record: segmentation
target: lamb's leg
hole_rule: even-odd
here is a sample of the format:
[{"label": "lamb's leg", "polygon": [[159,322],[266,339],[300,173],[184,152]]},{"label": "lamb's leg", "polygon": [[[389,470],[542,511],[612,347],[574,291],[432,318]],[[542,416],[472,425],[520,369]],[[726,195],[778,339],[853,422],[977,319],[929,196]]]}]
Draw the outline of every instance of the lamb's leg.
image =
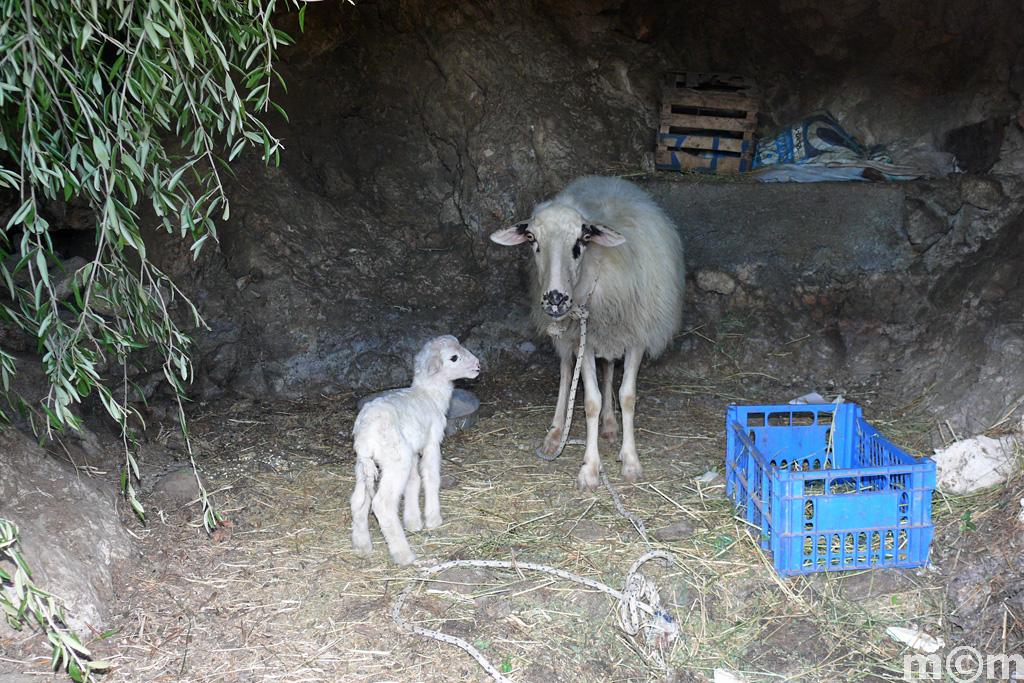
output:
[{"label": "lamb's leg", "polygon": [[423,526],[420,509],[419,499],[421,480],[418,468],[414,462],[410,470],[403,497],[404,501],[403,518],[405,528],[414,532],[422,530]]},{"label": "lamb's leg", "polygon": [[543,454],[548,455],[554,454],[562,437],[562,430],[564,429],[569,390],[574,368],[574,361],[571,353],[561,359],[560,366],[560,380],[558,396],[552,425],[548,432],[540,449]]},{"label": "lamb's leg", "polygon": [[601,398],[600,389],[597,381],[595,359],[591,348],[586,348],[581,373],[583,379],[585,400],[584,401],[587,426],[586,447],[583,464],[578,475],[577,484],[579,490],[585,492],[594,492],[597,488],[601,466],[598,445],[599,416],[601,408]]},{"label": "lamb's leg", "polygon": [[622,463],[622,474],[626,481],[634,483],[641,477],[642,471],[637,452],[634,433],[634,420],[636,396],[636,380],[643,356],[643,349],[635,346],[627,348],[624,360],[624,366],[622,382],[620,386],[619,395],[622,417],[623,434],[619,458]]},{"label": "lamb's leg", "polygon": [[372,507],[392,557],[398,564],[411,564],[416,558],[410,547],[401,525],[398,509],[416,455],[410,449],[406,457],[398,458],[389,462],[382,468],[378,490],[372,501]]},{"label": "lamb's leg", "polygon": [[443,522],[440,510],[439,494],[441,454],[439,442],[427,445],[423,452],[420,465],[421,465],[424,493],[424,510],[426,527],[431,529],[439,527]]},{"label": "lamb's leg", "polygon": [[[361,456],[357,456],[355,488],[350,500],[352,515],[352,540],[354,552],[361,554],[368,554],[373,550],[368,527],[368,518],[370,503],[373,494],[374,480],[371,471],[363,461]],[[371,462],[368,467],[375,467]]]},{"label": "lamb's leg", "polygon": [[614,413],[614,405],[612,393],[615,363],[614,359],[601,359],[602,375],[602,402],[600,418],[601,436],[614,443],[618,438],[618,427]]}]

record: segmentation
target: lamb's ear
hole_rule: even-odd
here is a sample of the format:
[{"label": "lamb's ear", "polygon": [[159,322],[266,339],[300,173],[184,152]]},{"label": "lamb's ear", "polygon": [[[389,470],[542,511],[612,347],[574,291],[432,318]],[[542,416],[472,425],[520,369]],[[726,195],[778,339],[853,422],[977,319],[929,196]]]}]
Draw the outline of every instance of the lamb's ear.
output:
[{"label": "lamb's ear", "polygon": [[589,241],[607,247],[612,247],[620,245],[627,241],[621,234],[606,226],[598,224],[584,223],[582,227],[584,235],[589,235]]},{"label": "lamb's ear", "polygon": [[436,375],[443,368],[443,362],[439,354],[441,351],[435,351],[430,357],[427,362],[426,367],[427,374],[430,376]]},{"label": "lamb's ear", "polygon": [[519,244],[528,241],[529,229],[529,223],[524,222],[496,231],[490,235],[490,239],[499,244],[510,246]]}]

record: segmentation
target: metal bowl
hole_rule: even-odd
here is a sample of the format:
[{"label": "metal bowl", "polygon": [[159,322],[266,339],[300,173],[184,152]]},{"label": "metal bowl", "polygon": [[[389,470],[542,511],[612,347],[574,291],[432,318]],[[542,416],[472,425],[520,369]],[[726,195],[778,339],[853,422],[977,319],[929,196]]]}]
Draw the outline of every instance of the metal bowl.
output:
[{"label": "metal bowl", "polygon": [[[473,393],[455,387],[447,414],[447,422],[445,432],[446,437],[451,435],[460,430],[467,430],[476,424],[479,416],[479,400]],[[361,409],[365,404],[394,390],[386,390],[362,397],[357,403],[357,409]]]}]

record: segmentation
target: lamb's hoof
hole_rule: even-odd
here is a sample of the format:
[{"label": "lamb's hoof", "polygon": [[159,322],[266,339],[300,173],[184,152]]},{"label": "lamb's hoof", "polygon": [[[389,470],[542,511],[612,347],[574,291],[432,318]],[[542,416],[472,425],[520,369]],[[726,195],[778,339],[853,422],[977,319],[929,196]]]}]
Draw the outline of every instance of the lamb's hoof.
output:
[{"label": "lamb's hoof", "polygon": [[363,555],[369,555],[372,550],[372,544],[369,539],[361,540],[357,540],[353,539],[353,551],[358,554]]},{"label": "lamb's hoof", "polygon": [[413,552],[409,551],[400,551],[391,553],[392,560],[401,565],[408,565],[413,563],[418,559]]},{"label": "lamb's hoof", "polygon": [[439,527],[443,525],[443,520],[441,516],[437,515],[436,517],[432,517],[428,516],[426,520],[426,528],[430,529],[434,529]]},{"label": "lamb's hoof", "polygon": [[404,527],[408,530],[414,532],[420,532],[423,528],[423,523],[421,519],[417,517],[417,518],[406,520],[404,522]]},{"label": "lamb's hoof", "polygon": [[596,491],[598,486],[598,475],[581,470],[577,479],[577,487],[580,492],[585,493],[592,493]]}]

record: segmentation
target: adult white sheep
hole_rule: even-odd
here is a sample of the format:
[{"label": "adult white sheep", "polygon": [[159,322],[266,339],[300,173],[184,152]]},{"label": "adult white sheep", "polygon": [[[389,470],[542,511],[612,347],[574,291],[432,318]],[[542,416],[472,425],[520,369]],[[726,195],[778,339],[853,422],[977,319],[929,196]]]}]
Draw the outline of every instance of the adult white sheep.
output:
[{"label": "adult white sheep", "polygon": [[[552,339],[561,359],[561,378],[554,420],[538,453],[552,455],[561,439],[574,357],[579,345],[579,322],[566,317],[575,301],[589,310],[586,346],[582,365],[587,433],[584,461],[577,479],[578,489],[592,492],[598,485],[600,466],[597,431],[614,442],[617,432],[611,393],[615,359],[624,358],[624,370],[619,392],[623,431],[619,457],[622,462],[622,476],[633,483],[642,475],[633,432],[637,374],[645,352],[654,358],[664,350],[681,324],[685,270],[682,244],[677,229],[646,192],[630,182],[614,177],[585,176],[577,179],[551,200],[538,205],[529,220],[492,233],[491,240],[506,246],[529,242],[534,250],[535,275],[532,288],[532,318],[539,330],[547,330],[553,320],[563,322],[566,330]],[[603,387],[599,392],[594,359],[603,358]]]},{"label": "adult white sheep", "polygon": [[[351,499],[353,548],[359,554],[369,554],[372,548],[368,526],[368,512],[371,505],[393,559],[400,564],[408,564],[416,560],[397,516],[399,504],[404,497],[403,519],[405,528],[416,532],[423,528],[419,503],[420,484],[422,478],[426,528],[436,528],[442,524],[439,497],[441,451],[440,444],[444,435],[448,410],[456,379],[477,377],[480,370],[480,362],[452,336],[441,336],[426,343],[415,358],[413,386],[389,392],[363,406],[356,419],[353,432],[356,461],[356,483]],[[379,485],[375,494],[373,489],[379,473]]]}]

